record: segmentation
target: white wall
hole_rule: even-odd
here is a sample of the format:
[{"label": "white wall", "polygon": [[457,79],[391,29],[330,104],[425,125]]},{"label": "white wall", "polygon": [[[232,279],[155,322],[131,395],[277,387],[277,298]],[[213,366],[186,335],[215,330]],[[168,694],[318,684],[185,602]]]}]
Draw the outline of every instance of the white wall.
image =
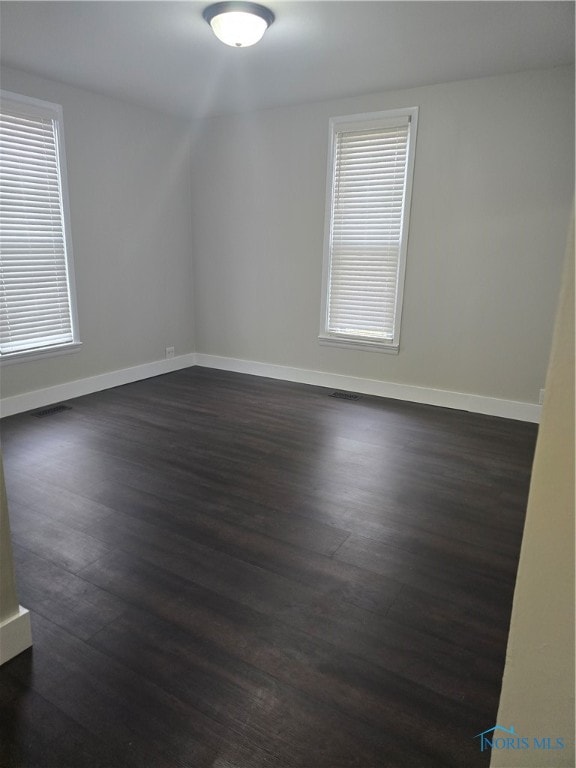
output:
[{"label": "white wall", "polygon": [[[160,360],[170,344],[188,365],[191,351],[399,384],[536,404],[544,380],[560,277],[564,238],[573,191],[574,145],[574,86],[572,69],[566,68],[460,82],[206,120],[201,129],[169,116],[4,67],[2,88],[63,104],[82,351],[70,355],[2,367],[2,397],[13,400],[12,411],[35,406],[20,394],[42,391],[38,404],[73,396],[73,390],[50,388],[80,379],[89,381],[78,394],[89,390],[91,377]],[[318,346],[328,127],[329,116],[415,105],[420,109],[401,345],[399,356]],[[94,388],[116,383],[111,377]]]},{"label": "white wall", "polygon": [[190,224],[189,126],[182,120],[3,67],[1,88],[61,104],[63,108],[80,334],[83,348],[77,353],[2,367],[2,397],[14,395],[161,359],[165,356],[165,346],[175,346],[177,355],[193,351],[193,321],[191,243]]},{"label": "white wall", "polygon": [[[574,674],[574,599],[575,595],[574,572],[575,561],[574,542],[575,460],[574,427],[575,360],[574,331],[574,231],[572,226],[562,293],[546,385],[546,393],[532,473],[529,499],[516,584],[504,676],[497,723],[508,728],[513,724],[519,737],[528,739],[531,748],[520,752],[512,750],[493,750],[491,765],[495,768],[530,768],[571,768],[575,765]],[[533,738],[563,739],[565,748],[552,751],[533,749]]]},{"label": "white wall", "polygon": [[[572,70],[563,68],[392,92],[208,120],[192,154],[192,215],[196,349],[202,353],[534,403],[544,383],[573,189],[574,165],[574,86]],[[328,127],[329,116],[419,105],[420,109],[400,355],[396,356],[318,346]]]}]

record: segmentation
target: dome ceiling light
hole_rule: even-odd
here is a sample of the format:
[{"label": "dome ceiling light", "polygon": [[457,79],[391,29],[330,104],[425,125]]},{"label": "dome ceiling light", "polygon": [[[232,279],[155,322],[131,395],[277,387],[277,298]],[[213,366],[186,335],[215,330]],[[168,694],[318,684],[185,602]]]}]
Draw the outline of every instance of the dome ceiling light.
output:
[{"label": "dome ceiling light", "polygon": [[209,6],[203,11],[203,17],[210,25],[217,38],[227,45],[234,47],[247,47],[255,44],[262,38],[265,32],[275,19],[273,12],[264,6],[250,2],[220,2]]}]

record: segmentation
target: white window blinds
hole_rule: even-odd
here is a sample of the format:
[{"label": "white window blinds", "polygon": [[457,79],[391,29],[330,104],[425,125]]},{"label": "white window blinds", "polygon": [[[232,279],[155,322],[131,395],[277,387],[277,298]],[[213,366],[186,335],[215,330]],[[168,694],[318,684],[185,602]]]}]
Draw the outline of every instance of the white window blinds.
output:
[{"label": "white window blinds", "polygon": [[76,341],[72,308],[64,215],[58,132],[59,123],[57,105],[34,106],[3,98],[0,104],[0,355],[7,355],[69,344]]},{"label": "white window blinds", "polygon": [[328,247],[328,283],[326,287],[325,335],[370,343],[393,345],[398,343],[399,307],[407,231],[407,188],[411,125],[411,114],[404,114],[391,118],[365,120],[365,125],[334,121],[330,217]]}]

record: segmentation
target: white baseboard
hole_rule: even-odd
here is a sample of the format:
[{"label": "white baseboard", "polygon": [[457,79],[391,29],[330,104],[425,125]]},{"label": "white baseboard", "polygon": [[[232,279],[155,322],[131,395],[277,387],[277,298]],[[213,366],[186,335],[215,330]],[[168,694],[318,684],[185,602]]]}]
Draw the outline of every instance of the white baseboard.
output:
[{"label": "white baseboard", "polygon": [[5,620],[0,623],[0,665],[8,661],[31,646],[32,642],[29,610],[20,606],[17,614]]},{"label": "white baseboard", "polygon": [[0,416],[4,417],[44,407],[49,405],[136,381],[189,367],[195,365],[195,353],[188,354],[118,370],[74,381],[5,398],[0,401]]},{"label": "white baseboard", "polygon": [[443,390],[369,379],[244,360],[196,353],[196,364],[200,366],[331,388],[388,398],[396,399],[473,412],[517,420],[539,423],[541,406],[535,404]]},{"label": "white baseboard", "polygon": [[383,397],[427,404],[530,422],[539,423],[541,405],[443,390],[356,377],[199,353],[191,353],[166,360],[152,362],[2,399],[0,403],[0,413],[2,417],[24,412],[106,389],[197,365],[205,367],[236,372]]}]

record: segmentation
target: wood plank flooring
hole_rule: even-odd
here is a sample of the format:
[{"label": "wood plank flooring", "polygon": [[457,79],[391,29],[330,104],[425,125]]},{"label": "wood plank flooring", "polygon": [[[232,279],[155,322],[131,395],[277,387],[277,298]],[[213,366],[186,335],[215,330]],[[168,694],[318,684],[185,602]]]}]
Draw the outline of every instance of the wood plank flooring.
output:
[{"label": "wood plank flooring", "polygon": [[495,723],[536,430],[534,425],[450,410],[369,397],[347,401],[330,397],[330,390],[199,368],[193,368],[69,401],[73,409],[42,418],[24,414],[2,420],[4,459],[21,604],[31,609],[34,647],[0,668],[0,766],[6,768],[473,768],[490,763],[473,736]]}]

